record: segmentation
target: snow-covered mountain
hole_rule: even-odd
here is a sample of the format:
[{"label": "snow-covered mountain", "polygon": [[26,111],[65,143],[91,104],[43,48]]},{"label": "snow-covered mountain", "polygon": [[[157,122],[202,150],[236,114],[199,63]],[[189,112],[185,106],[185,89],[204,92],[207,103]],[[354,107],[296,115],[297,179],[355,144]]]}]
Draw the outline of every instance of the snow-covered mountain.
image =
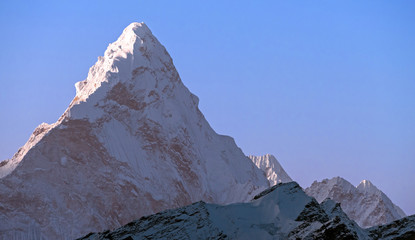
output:
[{"label": "snow-covered mountain", "polygon": [[337,177],[330,179],[325,179],[320,182],[315,181],[312,185],[304,190],[307,194],[315,198],[319,203],[328,198],[340,203],[342,208],[347,215],[361,226],[365,228],[385,224],[406,216],[406,214],[387,197],[383,192],[378,189],[368,180],[364,180],[356,187],[341,177]]},{"label": "snow-covered mountain", "polygon": [[292,180],[285,171],[278,161],[274,156],[270,154],[265,154],[267,155],[260,156],[256,156],[250,155],[249,157],[259,169],[263,170],[270,184],[270,186],[273,186],[279,183],[291,182]]},{"label": "snow-covered mountain", "polygon": [[223,206],[198,202],[188,206],[143,217],[115,230],[98,233],[90,233],[81,239],[87,240],[110,239],[285,239],[355,239],[359,240],[396,239],[415,239],[415,215],[387,225],[366,230],[361,228],[344,213],[339,204],[331,200],[326,200],[320,204],[313,198],[306,195],[299,185],[293,181],[288,183],[280,183],[256,196],[250,203],[240,203]]},{"label": "snow-covered mountain", "polygon": [[45,237],[49,239],[74,238],[90,232],[118,227],[142,216],[200,201],[222,204],[245,201],[269,186],[266,177],[237,146],[231,137],[216,134],[198,108],[198,98],[184,86],[167,51],[158,41],[144,23],[133,23],[127,27],[117,41],[109,45],[105,53],[90,70],[87,79],[76,84],[76,96],[60,119],[54,124],[42,124],[35,129],[28,142],[9,160],[0,166],[0,239],[31,239]]}]

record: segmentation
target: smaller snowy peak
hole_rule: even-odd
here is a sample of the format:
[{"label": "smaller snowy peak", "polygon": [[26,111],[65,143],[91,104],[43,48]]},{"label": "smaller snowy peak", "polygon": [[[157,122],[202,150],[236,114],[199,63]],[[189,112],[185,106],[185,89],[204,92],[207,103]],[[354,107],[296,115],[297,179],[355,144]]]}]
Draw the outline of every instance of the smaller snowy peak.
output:
[{"label": "smaller snowy peak", "polygon": [[8,175],[18,166],[22,159],[28,151],[38,143],[55,125],[56,124],[52,124],[42,123],[34,130],[27,143],[18,150],[11,159],[10,159],[0,162],[0,179],[3,178]]},{"label": "smaller snowy peak", "polygon": [[336,177],[331,179],[325,179],[320,182],[316,181],[304,191],[310,196],[314,197],[318,202],[322,202],[326,199],[329,198],[341,204],[342,208],[349,218],[357,222],[362,227],[369,227],[388,223],[406,216],[404,212],[397,206],[381,191],[368,180],[364,180],[356,187],[346,180],[340,177]]},{"label": "smaller snowy peak", "polygon": [[345,179],[339,176],[335,176],[337,177],[334,177],[330,179],[324,179],[323,178],[322,183],[330,185],[330,186],[335,185],[340,185],[350,187],[348,186],[355,187],[352,184]]},{"label": "smaller snowy peak", "polygon": [[314,197],[319,202],[323,202],[326,198],[330,198],[330,195],[331,191],[336,192],[336,194],[344,193],[348,193],[354,191],[355,191],[355,187],[349,182],[343,178],[342,178],[338,176],[330,179],[324,179],[320,182],[316,181],[313,182],[312,185],[305,190],[307,194]]},{"label": "smaller snowy peak", "polygon": [[391,201],[387,196],[387,195],[377,188],[373,183],[368,180],[364,180],[360,182],[360,183],[356,188],[357,190],[366,195],[375,196],[379,198],[388,205],[391,205],[394,210],[399,217],[405,217],[407,216],[403,210],[399,207],[393,203]]},{"label": "smaller snowy peak", "polygon": [[359,191],[366,192],[376,194],[382,192],[374,185],[368,180],[364,180],[360,182],[360,184],[356,187]]},{"label": "smaller snowy peak", "polygon": [[252,155],[248,156],[256,166],[264,172],[269,182],[270,186],[273,186],[279,183],[282,183],[291,182],[292,180],[289,176],[285,171],[278,161],[274,156],[270,154],[265,154],[267,155],[259,156],[254,156]]}]

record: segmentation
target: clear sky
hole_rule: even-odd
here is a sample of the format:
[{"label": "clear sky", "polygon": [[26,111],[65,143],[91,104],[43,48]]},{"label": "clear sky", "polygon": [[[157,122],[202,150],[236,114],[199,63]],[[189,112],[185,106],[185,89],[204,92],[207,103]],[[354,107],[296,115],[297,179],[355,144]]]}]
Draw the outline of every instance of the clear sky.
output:
[{"label": "clear sky", "polygon": [[54,123],[65,110],[75,95],[74,83],[86,78],[88,70],[129,23],[144,21],[170,53],[185,85],[200,98],[200,108],[214,129],[219,133],[233,136],[245,154],[274,154],[291,177],[305,187],[315,181],[341,175],[355,185],[368,178],[408,214],[415,214],[415,1],[410,1],[233,1],[109,1],[105,0],[71,1],[0,1],[0,84],[0,159],[8,159],[25,143],[36,126],[43,122]]}]

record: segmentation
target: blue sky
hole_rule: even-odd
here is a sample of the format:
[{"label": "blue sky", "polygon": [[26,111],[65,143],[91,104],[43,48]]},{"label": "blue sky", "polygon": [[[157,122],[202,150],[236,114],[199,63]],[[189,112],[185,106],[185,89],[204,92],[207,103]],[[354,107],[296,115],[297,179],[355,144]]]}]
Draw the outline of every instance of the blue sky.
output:
[{"label": "blue sky", "polygon": [[0,80],[0,159],[10,158],[27,140],[36,126],[43,122],[54,123],[63,112],[75,95],[74,83],[86,78],[88,70],[103,53],[109,43],[115,41],[129,22],[144,21],[170,53],[185,85],[200,98],[200,108],[217,133],[233,136],[246,155],[272,153],[277,157],[290,176],[304,187],[315,181],[340,175],[356,185],[363,179],[369,179],[409,214],[415,213],[415,2],[408,1],[246,1],[118,1],[0,1],[0,46],[2,46]]}]

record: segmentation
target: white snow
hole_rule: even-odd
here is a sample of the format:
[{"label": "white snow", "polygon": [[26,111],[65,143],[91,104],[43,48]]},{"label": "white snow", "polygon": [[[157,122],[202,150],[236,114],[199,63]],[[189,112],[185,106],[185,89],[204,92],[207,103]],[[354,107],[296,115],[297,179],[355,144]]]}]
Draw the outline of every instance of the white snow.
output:
[{"label": "white snow", "polygon": [[[73,239],[89,232],[117,227],[139,217],[166,209],[182,206],[201,200],[223,204],[250,200],[257,193],[268,187],[268,182],[264,175],[241,151],[232,138],[216,134],[198,108],[198,99],[182,83],[169,55],[144,23],[131,23],[116,41],[109,45],[105,53],[89,71],[87,79],[76,84],[76,96],[68,108],[57,122],[51,125],[45,124],[38,127],[25,145],[7,164],[0,168],[0,197],[3,205],[0,209],[0,236],[13,236],[17,231],[29,232],[29,221],[41,233],[52,239],[62,236]],[[34,171],[38,168],[43,171]]]},{"label": "white snow", "polygon": [[[304,210],[305,206],[311,202],[312,198],[308,197],[296,183],[292,182],[278,187],[273,191],[266,195],[250,203],[234,204],[225,206],[207,205],[210,214],[209,216],[213,224],[225,230],[226,235],[231,239],[274,239],[275,237],[271,236],[269,232],[271,230],[278,232],[278,235],[287,236],[290,231],[299,226],[301,222],[295,221],[299,214]],[[273,229],[268,229],[272,226]]]},{"label": "white snow", "polygon": [[38,143],[42,137],[48,133],[50,129],[54,127],[57,124],[50,125],[46,123],[42,123],[36,128],[25,145],[19,149],[17,153],[2,166],[0,168],[0,179],[8,175],[18,166],[22,159],[28,151]]},{"label": "white snow", "polygon": [[64,156],[60,158],[60,162],[62,166],[65,166],[67,162],[67,158],[68,157]]},{"label": "white snow", "polygon": [[359,191],[368,193],[369,194],[378,194],[380,191],[377,187],[372,184],[369,180],[362,180],[357,187],[356,187]]},{"label": "white snow", "polygon": [[362,227],[369,227],[388,223],[406,216],[404,212],[397,206],[381,191],[368,180],[364,180],[356,187],[341,177],[336,177],[331,179],[325,179],[320,182],[315,181],[312,185],[305,190],[307,194],[315,198],[319,202],[321,202],[328,198],[332,199],[337,202],[341,203],[341,207],[348,216],[350,218],[357,222]]},{"label": "white snow", "polygon": [[260,156],[256,156],[250,155],[249,157],[258,168],[262,170],[265,174],[270,184],[270,186],[273,186],[279,183],[291,182],[292,180],[288,175],[280,164],[274,156],[270,154],[265,154],[267,155]]}]

